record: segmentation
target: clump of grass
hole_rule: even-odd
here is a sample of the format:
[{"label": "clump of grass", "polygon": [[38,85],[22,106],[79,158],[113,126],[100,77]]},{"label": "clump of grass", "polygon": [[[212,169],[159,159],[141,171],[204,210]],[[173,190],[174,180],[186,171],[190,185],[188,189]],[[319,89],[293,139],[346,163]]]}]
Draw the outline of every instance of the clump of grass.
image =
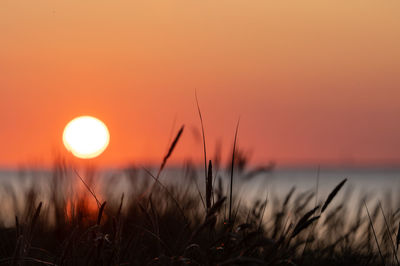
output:
[{"label": "clump of grass", "polygon": [[[84,176],[62,161],[58,161],[48,181],[47,199],[38,187],[31,187],[21,194],[16,195],[14,190],[8,188],[2,199],[27,202],[21,206],[14,201],[13,225],[0,224],[0,264],[25,265],[321,265],[370,265],[385,264],[398,265],[397,254],[400,241],[400,212],[390,211],[386,216],[380,203],[371,214],[362,198],[354,218],[350,218],[347,193],[337,205],[332,207],[347,179],[340,182],[327,197],[325,201],[317,204],[316,194],[312,191],[297,192],[295,186],[285,195],[280,195],[271,202],[268,197],[257,200],[251,204],[242,204],[233,194],[233,178],[239,122],[236,127],[233,149],[228,171],[217,174],[213,171],[213,163],[209,159],[207,168],[204,128],[202,124],[205,169],[203,192],[198,185],[197,169],[189,164],[180,183],[162,182],[159,178],[183,133],[182,125],[164,157],[156,175],[152,174],[153,169],[141,168],[130,168],[119,177],[101,181],[102,190],[94,189],[94,175]],[[265,168],[246,169],[247,158],[242,158],[240,170],[235,178],[246,180],[256,172],[263,174]],[[124,193],[114,187],[123,182]],[[381,219],[381,230],[376,230],[375,224]],[[85,187],[85,191],[79,190],[76,181]],[[0,220],[12,214],[0,213]],[[367,212],[367,219],[363,210],[363,205]],[[396,235],[395,224],[399,224]],[[201,122],[201,113],[198,107]]]},{"label": "clump of grass", "polygon": [[[128,194],[117,193],[113,188],[114,179],[102,185],[107,189],[95,191],[86,181],[86,198],[77,198],[83,201],[90,201],[97,206],[97,199],[103,203],[95,210],[87,208],[85,204],[77,204],[70,214],[63,216],[64,221],[54,222],[54,214],[66,209],[65,203],[69,201],[68,195],[64,195],[67,201],[52,201],[39,203],[40,191],[35,190],[19,196],[31,201],[19,211],[26,214],[16,217],[12,228],[1,227],[0,231],[3,247],[0,251],[0,262],[13,265],[31,264],[38,265],[118,265],[122,264],[139,265],[235,265],[243,264],[258,265],[375,265],[383,262],[397,265],[396,257],[399,238],[394,227],[400,219],[399,215],[387,216],[381,208],[382,230],[373,227],[372,237],[368,237],[368,231],[372,229],[365,221],[365,217],[350,219],[345,214],[346,198],[331,208],[345,182],[340,182],[320,205],[312,207],[314,192],[297,192],[294,188],[277,199],[275,203],[268,204],[268,198],[254,202],[252,206],[235,204],[230,221],[228,216],[230,191],[224,192],[221,185],[212,186],[212,163],[209,161],[205,190],[207,211],[203,212],[200,198],[197,190],[193,186],[196,179],[189,176],[184,177],[188,184],[163,183],[147,169],[139,170],[123,178],[135,179],[135,182],[129,182]],[[376,223],[380,213],[374,211],[369,220]],[[74,171],[66,169],[64,175],[77,178]],[[230,173],[227,173],[219,182],[230,182]],[[395,240],[389,245],[383,245],[385,239],[391,237]],[[186,171],[190,175],[196,175],[196,171]],[[143,193],[152,187],[152,194]],[[150,177],[154,183],[144,181]],[[212,193],[216,194],[215,201],[212,200]],[[56,182],[47,182],[51,186]],[[325,206],[324,213],[320,206]]]}]

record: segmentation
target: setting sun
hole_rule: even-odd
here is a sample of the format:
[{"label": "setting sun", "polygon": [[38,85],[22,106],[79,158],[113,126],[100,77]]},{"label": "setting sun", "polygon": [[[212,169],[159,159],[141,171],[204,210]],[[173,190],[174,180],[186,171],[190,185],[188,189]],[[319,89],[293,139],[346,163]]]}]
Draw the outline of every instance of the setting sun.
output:
[{"label": "setting sun", "polygon": [[100,155],[108,146],[110,137],[109,132],[105,124],[97,118],[89,116],[81,116],[74,119],[67,124],[64,130],[63,135],[63,142],[67,150],[71,152],[75,156],[79,158],[88,159],[96,157]]}]

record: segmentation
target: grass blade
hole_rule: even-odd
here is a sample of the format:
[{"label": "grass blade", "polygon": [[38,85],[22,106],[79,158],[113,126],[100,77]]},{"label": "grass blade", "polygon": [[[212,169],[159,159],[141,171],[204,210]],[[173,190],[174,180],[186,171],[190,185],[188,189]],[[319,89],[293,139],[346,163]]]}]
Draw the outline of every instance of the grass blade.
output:
[{"label": "grass blade", "polygon": [[370,225],[372,229],[376,244],[377,244],[378,251],[382,260],[383,265],[385,265],[385,261],[383,256],[381,250],[376,234],[376,233],[371,217],[367,206],[364,200],[364,205],[367,212],[370,224]]},{"label": "grass blade", "polygon": [[164,156],[163,161],[158,172],[156,177],[157,177],[158,180],[160,174],[164,168],[168,159],[171,155],[175,147],[181,136],[184,129],[184,125],[182,125],[176,136],[169,149],[166,155]]},{"label": "grass blade", "polygon": [[306,221],[298,227],[294,229],[294,230],[291,237],[293,238],[294,237],[309,226],[315,221],[319,219],[320,217],[321,216],[316,216]]},{"label": "grass blade", "polygon": [[381,203],[379,201],[379,206],[384,219],[385,225],[387,231],[388,237],[389,235],[391,245],[392,245],[394,255],[397,265],[400,265],[399,262],[396,252],[396,249],[389,226],[387,221],[386,216],[382,207]]},{"label": "grass blade", "polygon": [[208,173],[206,181],[206,203],[207,211],[209,210],[211,206],[212,190],[212,163],[210,159],[208,169]]},{"label": "grass blade", "polygon": [[231,222],[232,206],[232,202],[233,184],[233,176],[235,161],[236,143],[237,140],[238,130],[240,119],[239,119],[237,123],[236,128],[234,139],[232,155],[231,166],[230,185],[230,193],[229,212],[229,217],[228,215],[229,222]]},{"label": "grass blade", "polygon": [[316,207],[309,211],[299,220],[294,229],[294,231],[296,231],[304,225],[314,213],[318,210],[319,206],[316,206]]},{"label": "grass blade", "polygon": [[101,205],[100,202],[96,196],[94,192],[89,186],[83,179],[79,174],[77,170],[75,168],[74,171],[75,173],[84,185],[88,191],[89,191],[96,201],[96,202],[98,206],[99,209]]},{"label": "grass blade", "polygon": [[100,225],[101,220],[103,213],[106,203],[106,201],[104,201],[99,210],[97,221],[97,225]]},{"label": "grass blade", "polygon": [[396,249],[397,251],[400,243],[400,222],[399,222],[397,235],[396,240]]},{"label": "grass blade", "polygon": [[345,179],[338,184],[328,196],[328,197],[325,202],[321,210],[321,213],[323,213],[333,199],[345,183],[346,183],[347,179],[346,177]]},{"label": "grass blade", "polygon": [[201,112],[199,104],[196,89],[195,91],[195,95],[196,103],[200,120],[202,133],[203,146],[204,158],[204,162],[205,176],[206,181],[207,179],[207,160],[206,143],[205,134],[203,121]]}]

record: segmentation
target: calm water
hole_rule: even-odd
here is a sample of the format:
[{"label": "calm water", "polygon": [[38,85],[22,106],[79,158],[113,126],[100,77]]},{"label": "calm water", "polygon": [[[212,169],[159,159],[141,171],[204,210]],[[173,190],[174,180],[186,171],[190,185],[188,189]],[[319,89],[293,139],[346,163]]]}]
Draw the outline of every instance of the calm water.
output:
[{"label": "calm water", "polygon": [[[280,197],[284,197],[293,186],[296,187],[296,193],[308,191],[316,191],[318,183],[318,200],[324,200],[332,189],[343,179],[346,178],[349,180],[340,194],[349,196],[349,202],[359,203],[357,200],[363,195],[368,194],[372,198],[386,202],[390,201],[395,204],[395,207],[400,207],[400,192],[400,168],[375,169],[359,168],[322,168],[318,171],[317,167],[313,168],[277,168],[273,172],[257,176],[249,180],[244,180],[239,178],[238,174],[235,175],[234,184],[235,195],[239,196],[243,202],[250,202],[255,199],[264,199],[267,195],[269,198]],[[12,200],[8,192],[13,189],[17,196],[33,184],[39,189],[44,192],[41,200],[46,201],[46,193],[49,192],[49,180],[50,172],[42,171],[30,172],[8,171],[3,171],[0,171],[0,198],[3,211]],[[114,178],[112,184],[111,190],[116,196],[120,196],[122,192],[128,193],[129,186],[126,186],[127,176],[118,171],[107,171],[98,175],[98,180]],[[160,181],[166,183],[170,182],[186,184],[187,177],[183,170],[176,170],[169,169],[162,174]],[[204,173],[200,169],[197,173],[198,177],[197,182],[202,191],[204,188]],[[102,191],[101,182],[95,181],[93,189],[98,192]],[[227,188],[229,178],[225,177],[224,187]]]},{"label": "calm water", "polygon": [[319,172],[317,168],[298,169],[288,168],[286,169],[279,169],[263,177],[256,178],[247,184],[245,184],[247,192],[255,191],[259,195],[264,188],[271,194],[286,195],[290,189],[295,185],[296,191],[301,192],[306,191],[311,189],[315,191],[318,184],[318,198],[324,199],[337,184],[345,178],[349,179],[348,180],[343,190],[352,189],[351,195],[353,198],[365,194],[370,195],[378,199],[383,199],[390,194],[400,194],[400,178],[400,169],[390,168],[392,169],[365,169],[359,168],[355,169],[345,168],[339,169],[330,168],[326,169],[320,168]]},{"label": "calm water", "polygon": [[[285,195],[294,185],[299,192],[312,189],[315,190],[318,183],[318,194],[322,196],[332,190],[344,178],[349,179],[345,187],[352,187],[355,191],[372,194],[379,196],[384,196],[389,193],[395,193],[400,192],[400,168],[325,168],[319,168],[319,172],[316,166],[315,168],[278,168],[271,172],[256,176],[250,180],[242,179],[236,173],[234,177],[234,183],[236,191],[246,197],[253,197],[262,196],[266,193],[270,193],[280,195]],[[0,170],[0,184],[7,184],[15,186],[29,187],[33,183],[41,187],[41,182],[45,182],[52,173],[45,171],[26,172],[7,170]],[[166,170],[161,177],[161,182],[173,182],[180,183],[184,178],[184,171],[176,170]],[[107,171],[100,174],[99,179],[106,178],[120,174],[120,171]],[[199,169],[198,174],[199,178],[198,182],[200,187],[202,186],[203,178],[204,173]],[[118,183],[118,177],[115,186],[119,189],[123,189]],[[121,173],[121,180],[123,176]]]}]

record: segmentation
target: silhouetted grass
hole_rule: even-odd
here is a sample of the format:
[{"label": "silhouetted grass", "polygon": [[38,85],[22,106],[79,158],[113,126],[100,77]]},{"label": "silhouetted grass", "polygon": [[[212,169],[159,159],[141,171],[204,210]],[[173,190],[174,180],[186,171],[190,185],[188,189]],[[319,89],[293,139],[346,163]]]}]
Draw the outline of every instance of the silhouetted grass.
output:
[{"label": "silhouetted grass", "polygon": [[[324,201],[314,208],[313,192],[295,193],[294,188],[285,196],[281,196],[273,203],[267,199],[255,202],[251,205],[239,205],[235,199],[231,223],[228,218],[227,199],[230,193],[207,185],[207,190],[211,189],[216,198],[212,202],[210,192],[206,192],[209,208],[203,208],[197,191],[193,188],[196,170],[183,177],[187,182],[181,185],[162,183],[149,170],[131,169],[126,183],[128,194],[113,190],[114,178],[102,186],[106,189],[95,194],[93,178],[89,180],[82,176],[86,185],[66,166],[57,166],[64,171],[59,171],[51,177],[52,181],[47,184],[54,194],[48,201],[40,200],[40,191],[32,188],[14,197],[24,201],[24,205],[16,209],[15,226],[3,227],[0,231],[1,240],[0,259],[1,264],[22,265],[184,265],[379,265],[396,265],[398,236],[399,212],[388,211],[385,217],[379,215],[379,209],[383,213],[383,209],[375,207],[367,219],[366,212],[362,210],[351,219],[347,212],[347,198],[340,199],[340,183]],[[219,178],[220,182],[229,184],[229,173],[227,178]],[[330,209],[330,204],[336,201],[337,205]],[[212,172],[209,165],[208,182]],[[1,213],[1,219],[9,214]],[[13,198],[11,189],[8,197]],[[323,213],[320,206],[326,206]],[[378,218],[386,222],[378,223]],[[97,200],[103,203],[98,207]],[[381,224],[381,230],[376,229]]]},{"label": "silhouetted grass", "polygon": [[[7,199],[9,212],[0,212],[0,263],[7,265],[398,265],[397,254],[400,241],[399,230],[400,212],[387,209],[385,213],[381,204],[377,203],[370,213],[365,203],[366,199],[360,199],[359,208],[349,208],[349,193],[341,194],[347,178],[340,182],[322,202],[315,201],[315,193],[311,191],[296,193],[295,184],[287,195],[280,195],[272,201],[268,196],[250,203],[243,203],[233,195],[232,182],[235,159],[237,128],[236,130],[230,172],[216,176],[210,159],[205,178],[202,192],[196,184],[199,179],[196,167],[187,165],[179,183],[163,181],[159,178],[183,131],[182,126],[158,170],[143,168],[133,168],[123,171],[124,175],[96,182],[96,174],[91,168],[83,175],[61,160],[56,163],[52,175],[40,187],[34,182],[23,192],[17,192],[7,185],[3,189],[1,200]],[[247,169],[243,164],[236,178],[247,180],[248,175],[261,168]],[[15,221],[13,225],[6,225],[5,220]],[[124,189],[117,188],[121,181]],[[166,175],[162,180],[173,178]]]}]

